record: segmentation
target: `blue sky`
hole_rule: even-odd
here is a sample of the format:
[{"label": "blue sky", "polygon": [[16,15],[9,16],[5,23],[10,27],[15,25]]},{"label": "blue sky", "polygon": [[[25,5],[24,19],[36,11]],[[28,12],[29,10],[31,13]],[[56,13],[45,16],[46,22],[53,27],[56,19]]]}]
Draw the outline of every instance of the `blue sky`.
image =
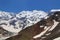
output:
[{"label": "blue sky", "polygon": [[52,9],[60,9],[60,0],[0,0],[0,11],[2,11],[13,12],[17,13],[24,10],[39,10],[48,11]]}]

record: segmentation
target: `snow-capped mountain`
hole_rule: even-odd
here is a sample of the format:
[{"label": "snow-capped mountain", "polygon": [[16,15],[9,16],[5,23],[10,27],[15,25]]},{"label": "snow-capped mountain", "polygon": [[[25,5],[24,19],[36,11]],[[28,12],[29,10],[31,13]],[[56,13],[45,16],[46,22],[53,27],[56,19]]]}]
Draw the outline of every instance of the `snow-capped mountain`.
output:
[{"label": "snow-capped mountain", "polygon": [[[18,33],[18,35],[13,36],[5,40],[60,40],[60,20],[59,19],[60,19],[60,11],[51,11],[49,13],[51,13],[52,14],[42,15],[46,13],[41,11],[36,11],[35,9],[34,11],[22,11],[22,12],[20,12],[19,14],[16,15],[16,18],[14,18],[15,20],[18,19],[19,22],[19,24],[21,24],[21,25],[19,25],[19,27],[18,28],[22,27],[22,29],[24,29],[24,30],[21,31]],[[18,36],[19,38],[17,38]],[[43,16],[41,17],[41,16]],[[21,25],[23,25],[21,26]],[[27,28],[25,29],[25,28]],[[53,15],[52,15],[53,14]],[[40,18],[39,17],[40,17]],[[13,20],[14,21],[14,20]],[[40,21],[41,20],[41,21]],[[17,22],[18,23],[18,22]],[[40,23],[41,23],[41,24]],[[16,27],[17,27],[17,26]],[[42,30],[42,31],[41,30]]]},{"label": "snow-capped mountain", "polygon": [[[35,24],[40,21],[44,19],[47,19],[49,16],[49,14],[45,12],[40,10],[41,11],[35,10],[31,11],[23,11],[17,14],[12,13],[8,12],[0,11],[0,28],[1,26],[4,30],[5,31],[9,31],[7,32],[12,33],[13,36],[19,34],[17,33],[24,29]],[[4,38],[4,36],[1,36],[0,38],[5,39],[12,36],[8,35]],[[57,12],[55,10],[51,10],[50,12]],[[59,11],[58,9],[57,11]]]},{"label": "snow-capped mountain", "polygon": [[48,14],[46,12],[42,11],[39,11],[35,10],[33,11],[23,11],[16,15],[16,17],[22,21],[23,19],[23,25],[24,23],[25,27],[29,27],[27,26],[32,25],[40,21],[40,20],[45,18]]},{"label": "snow-capped mountain", "polygon": [[21,30],[26,28],[27,27],[32,25],[38,22],[43,19],[48,17],[48,13],[47,13],[43,11],[40,11],[35,10],[31,11],[23,11],[19,13],[14,15],[14,13],[4,12],[5,11],[0,11],[0,27],[1,27],[5,30],[10,32],[14,34],[16,34],[21,31]]},{"label": "snow-capped mountain", "polygon": [[13,17],[13,13],[6,12],[2,11],[0,11],[0,19],[5,19],[3,20],[7,19],[5,20],[10,19]]},{"label": "snow-capped mountain", "polygon": [[[48,14],[42,11],[37,11],[37,10],[34,10],[34,11],[23,11],[17,14],[16,14],[16,16],[14,17],[14,16],[12,16],[10,13],[7,12],[2,12],[0,13],[1,19],[0,19],[0,23],[3,28],[6,29],[8,32],[9,30],[7,30],[5,27],[5,26],[7,27],[12,27],[16,29],[19,29],[19,28],[23,27],[22,29],[24,29],[25,28],[32,25],[38,22],[38,21],[40,21],[41,19],[45,18]],[[8,19],[8,20],[5,20],[5,19]],[[11,18],[13,18],[11,19]],[[4,25],[3,24],[4,24]],[[5,24],[6,24],[6,25]],[[3,26],[4,26],[4,27]],[[13,32],[13,31],[12,32]],[[16,32],[16,31],[15,31]]]}]

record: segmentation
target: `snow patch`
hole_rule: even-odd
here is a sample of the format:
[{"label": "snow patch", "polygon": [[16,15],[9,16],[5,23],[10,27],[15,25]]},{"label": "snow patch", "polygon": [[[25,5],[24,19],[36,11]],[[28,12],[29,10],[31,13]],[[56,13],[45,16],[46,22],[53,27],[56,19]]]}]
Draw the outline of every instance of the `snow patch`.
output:
[{"label": "snow patch", "polygon": [[36,38],[35,39],[40,37],[45,34],[48,30],[49,29],[51,28],[49,26],[46,30],[35,36],[32,38]]},{"label": "snow patch", "polygon": [[48,30],[51,31],[60,23],[58,21],[57,23],[54,19],[54,25]]},{"label": "snow patch", "polygon": [[60,40],[60,37],[56,38],[52,40]]}]

